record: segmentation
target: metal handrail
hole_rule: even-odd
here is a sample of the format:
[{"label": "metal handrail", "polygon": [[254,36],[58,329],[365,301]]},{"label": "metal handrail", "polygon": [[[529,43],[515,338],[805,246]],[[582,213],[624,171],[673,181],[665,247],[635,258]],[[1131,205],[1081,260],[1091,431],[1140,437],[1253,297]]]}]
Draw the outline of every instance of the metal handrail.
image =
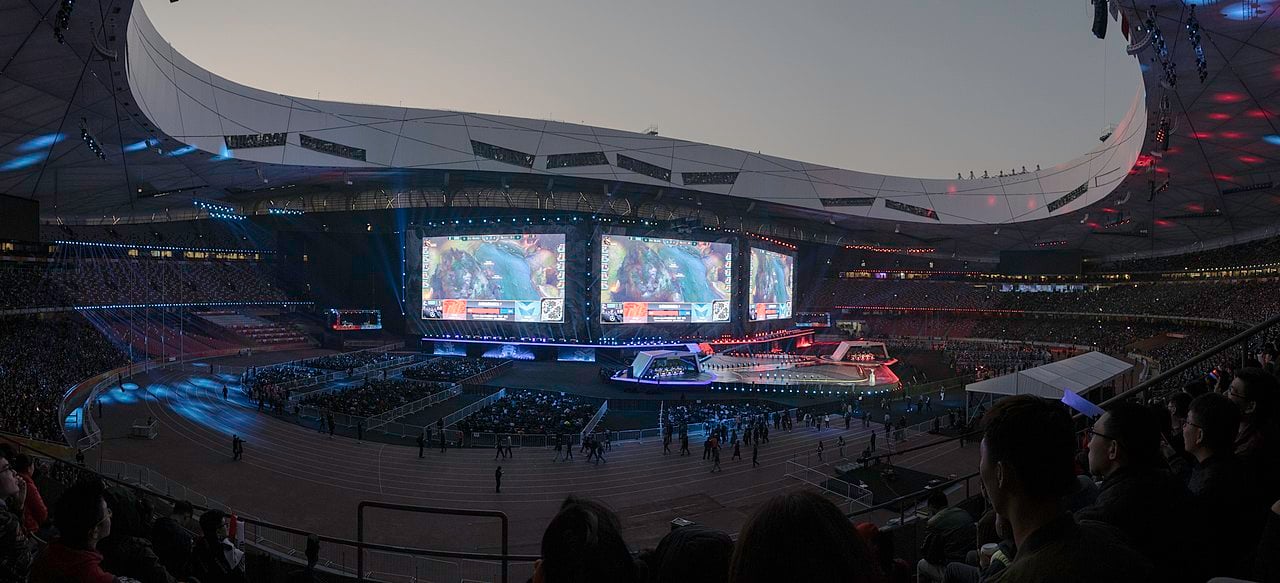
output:
[{"label": "metal handrail", "polygon": [[1259,323],[1237,334],[1202,352],[1198,355],[1179,364],[1104,401],[1099,406],[1103,408],[1128,398],[1137,393],[1144,392],[1178,374],[1230,348],[1267,329],[1280,323],[1280,312]]},{"label": "metal handrail", "polygon": [[[531,563],[541,556],[500,553],[484,553],[423,549],[360,541],[316,533],[248,516],[238,514],[237,518],[246,524],[262,529],[273,530],[305,538],[314,535],[323,542],[355,548],[363,555],[363,551],[380,551],[408,555],[504,563]],[[124,487],[140,494],[164,500],[171,504],[178,502],[179,498],[149,488],[142,484],[134,484],[67,461],[40,451],[11,436],[0,433],[0,439],[35,454],[40,458],[84,472],[93,474],[104,481]],[[185,500],[190,503],[198,513],[208,510],[208,506]],[[494,511],[457,509],[461,512],[485,513]],[[203,496],[210,503],[221,503]],[[148,474],[156,474],[147,468]],[[182,487],[189,492],[199,494]]]},{"label": "metal handrail", "polygon": [[[1199,364],[1275,325],[1280,324],[1280,312],[1269,318],[1231,337],[1185,361],[1102,402],[1098,406],[1104,409],[1138,394],[1143,393],[1190,368]],[[981,436],[981,430],[975,430],[957,436],[897,451],[892,454],[878,454],[869,459],[874,462],[888,457],[926,449],[961,439],[972,440]],[[1078,412],[1073,418],[1083,417]],[[908,495],[901,498],[912,496]]]}]

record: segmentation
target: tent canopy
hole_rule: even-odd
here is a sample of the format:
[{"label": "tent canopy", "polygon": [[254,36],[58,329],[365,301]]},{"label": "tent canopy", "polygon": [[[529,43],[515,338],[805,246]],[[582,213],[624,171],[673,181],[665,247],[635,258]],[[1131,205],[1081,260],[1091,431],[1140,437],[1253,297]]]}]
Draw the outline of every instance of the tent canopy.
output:
[{"label": "tent canopy", "polygon": [[1030,394],[1054,400],[1061,399],[1066,391],[1082,394],[1108,383],[1115,378],[1133,368],[1131,364],[1095,351],[1014,373],[965,385],[966,392],[1000,395]]}]

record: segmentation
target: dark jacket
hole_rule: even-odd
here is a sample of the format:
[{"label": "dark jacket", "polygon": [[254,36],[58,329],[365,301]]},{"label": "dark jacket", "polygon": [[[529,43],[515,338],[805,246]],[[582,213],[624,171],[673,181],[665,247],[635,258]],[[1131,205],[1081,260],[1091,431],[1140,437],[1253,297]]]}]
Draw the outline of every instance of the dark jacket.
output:
[{"label": "dark jacket", "polygon": [[950,561],[963,561],[967,553],[976,547],[976,529],[972,517],[964,510],[958,507],[950,507],[942,510],[930,518],[925,525],[925,544],[934,548],[926,549],[925,557],[931,564],[944,565]]},{"label": "dark jacket", "polygon": [[172,575],[178,578],[186,577],[190,572],[190,565],[194,539],[186,530],[171,517],[166,516],[157,520],[153,526],[151,537],[154,552]]},{"label": "dark jacket", "polygon": [[1005,569],[987,579],[985,583],[1074,583],[1084,581],[1092,583],[1126,583],[1151,580],[1152,567],[1148,561],[1121,541],[1113,528],[1103,524],[1089,521],[1078,523],[1068,514],[1063,513],[1062,517],[1033,532],[1017,550],[1015,558]]},{"label": "dark jacket", "polygon": [[243,571],[235,569],[227,561],[221,541],[202,538],[196,542],[192,557],[193,574],[203,583],[246,583],[247,579]]},{"label": "dark jacket", "polygon": [[1193,498],[1190,518],[1193,524],[1200,524],[1205,545],[1204,556],[1215,560],[1206,565],[1209,569],[1208,576],[1246,576],[1255,545],[1261,533],[1266,507],[1259,497],[1254,476],[1247,465],[1232,453],[1214,455],[1195,466],[1192,470],[1188,486]]},{"label": "dark jacket", "polygon": [[1204,577],[1193,571],[1198,562],[1188,538],[1191,534],[1185,514],[1179,510],[1189,507],[1191,493],[1167,471],[1156,468],[1126,468],[1115,471],[1102,482],[1098,497],[1093,504],[1074,513],[1077,520],[1089,520],[1107,523],[1119,530],[1126,543],[1154,564],[1157,578],[1162,581],[1203,581]]},{"label": "dark jacket", "polygon": [[168,573],[153,550],[150,541],[140,537],[120,536],[113,535],[99,542],[97,549],[103,554],[102,569],[121,577],[129,577],[144,583],[174,583],[175,578]]},{"label": "dark jacket", "polygon": [[642,556],[642,560],[648,566],[648,580],[652,583],[676,583],[684,581],[696,581],[700,583],[723,583],[727,581],[731,555],[733,551],[733,541],[728,535],[720,531],[697,525],[691,525],[678,528],[667,534],[653,551]]},{"label": "dark jacket", "polygon": [[0,499],[0,581],[24,581],[32,564],[33,556],[33,548],[30,540],[23,531],[20,517],[8,511],[4,502]]}]

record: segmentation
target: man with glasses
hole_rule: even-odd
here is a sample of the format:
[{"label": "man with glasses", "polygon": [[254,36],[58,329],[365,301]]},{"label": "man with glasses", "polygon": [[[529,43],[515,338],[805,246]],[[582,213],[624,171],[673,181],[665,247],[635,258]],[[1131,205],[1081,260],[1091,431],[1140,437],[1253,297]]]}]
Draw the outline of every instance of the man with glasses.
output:
[{"label": "man with glasses", "polygon": [[111,534],[111,513],[103,494],[103,484],[98,480],[82,480],[64,492],[55,506],[54,521],[61,536],[48,546],[32,566],[30,581],[34,583],[113,583],[117,578],[101,568],[103,556],[96,549],[98,542]]},{"label": "man with glasses", "polygon": [[1227,397],[1240,408],[1241,416],[1234,447],[1236,455],[1259,476],[1267,498],[1280,496],[1280,429],[1277,428],[1275,412],[1276,402],[1280,397],[1280,388],[1275,378],[1260,368],[1252,367],[1240,369],[1229,386]]},{"label": "man with glasses", "polygon": [[1246,574],[1243,565],[1260,534],[1265,505],[1259,501],[1254,477],[1249,469],[1234,453],[1234,441],[1241,417],[1239,407],[1223,395],[1208,393],[1193,399],[1182,431],[1186,451],[1198,461],[1191,472],[1188,487],[1193,497],[1193,523],[1200,523],[1199,529],[1204,538],[1203,555],[1208,576],[1240,576]]},{"label": "man with glasses", "polygon": [[202,536],[197,542],[192,556],[193,560],[194,573],[202,583],[243,583],[247,581],[244,569],[244,553],[236,548],[228,536],[227,514],[219,510],[211,509],[203,513],[199,520]]},{"label": "man with glasses", "polygon": [[1151,566],[1147,560],[1122,542],[1112,528],[1090,521],[1077,522],[1066,510],[1062,499],[1078,488],[1073,469],[1077,442],[1069,412],[1061,404],[1029,395],[1016,395],[999,400],[982,419],[979,468],[982,483],[996,512],[1007,520],[1018,554],[1005,570],[987,579],[987,583],[1006,582],[1051,582],[1088,581],[1094,583],[1150,581]]},{"label": "man with glasses", "polygon": [[1164,468],[1160,447],[1162,439],[1158,410],[1133,402],[1125,402],[1116,406],[1099,418],[1088,431],[1088,469],[1101,483],[1096,502],[1076,512],[1076,520],[1093,520],[1107,523],[1119,529],[1133,548],[1151,561],[1156,569],[1156,579],[1163,581],[1187,581],[1204,580],[1192,572],[1190,545],[1186,544],[1187,526],[1182,516],[1171,509],[1187,508],[1190,497],[1186,487]]},{"label": "man with glasses", "polygon": [[[25,502],[26,484],[6,456],[0,454],[0,581],[18,581],[25,580],[32,561],[32,549],[18,516]],[[10,500],[13,505],[13,511],[5,505],[5,500]]]}]

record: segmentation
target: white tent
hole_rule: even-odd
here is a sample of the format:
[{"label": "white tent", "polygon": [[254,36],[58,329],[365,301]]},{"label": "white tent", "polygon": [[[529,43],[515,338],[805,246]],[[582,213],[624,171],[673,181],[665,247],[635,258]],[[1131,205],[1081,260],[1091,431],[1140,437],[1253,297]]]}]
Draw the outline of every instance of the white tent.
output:
[{"label": "white tent", "polygon": [[1103,386],[1133,368],[1131,364],[1095,351],[1007,375],[968,384],[964,389],[969,393],[983,393],[995,395],[1007,395],[1030,394],[1059,401],[1067,390],[1079,394],[1084,394],[1095,388]]}]

